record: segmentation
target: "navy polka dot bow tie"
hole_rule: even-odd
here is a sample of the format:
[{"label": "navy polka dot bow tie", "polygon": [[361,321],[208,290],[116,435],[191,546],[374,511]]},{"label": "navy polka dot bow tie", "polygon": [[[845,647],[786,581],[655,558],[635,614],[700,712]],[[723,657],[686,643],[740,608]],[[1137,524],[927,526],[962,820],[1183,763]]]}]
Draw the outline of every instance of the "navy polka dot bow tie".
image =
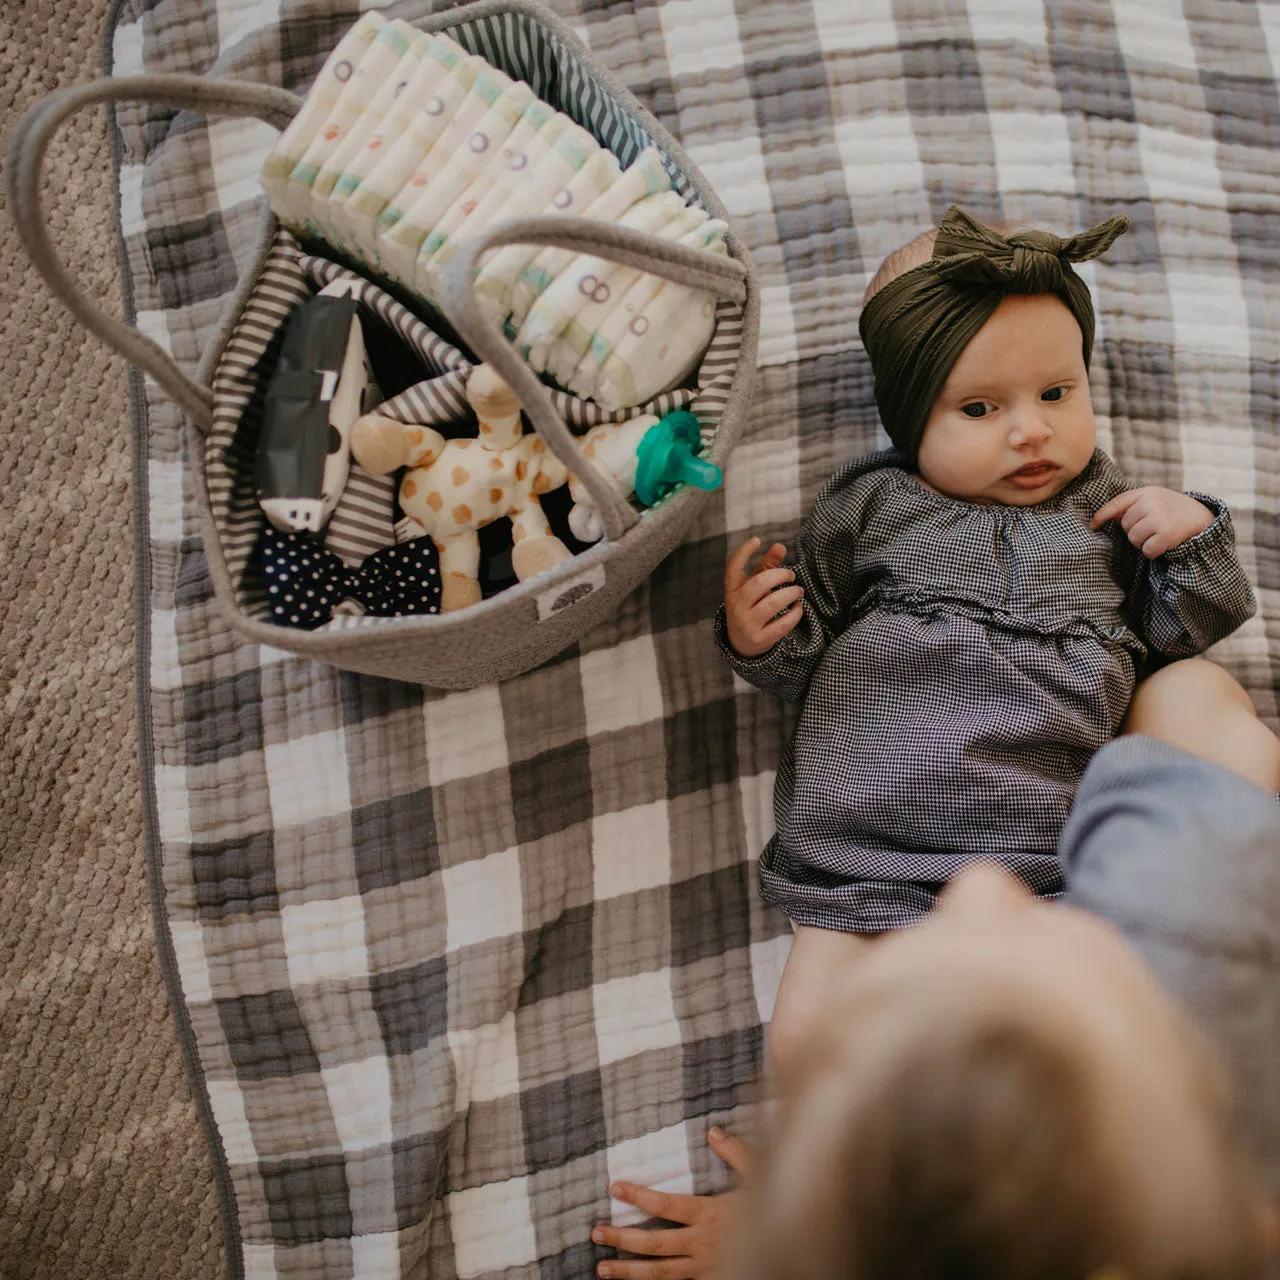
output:
[{"label": "navy polka dot bow tie", "polygon": [[313,628],[330,620],[334,607],[346,599],[356,600],[369,615],[386,616],[438,613],[441,590],[437,549],[430,537],[421,537],[374,552],[356,569],[349,568],[337,555],[324,549],[307,534],[282,532],[269,525],[264,529],[261,545],[264,577],[272,619],[280,625]]}]

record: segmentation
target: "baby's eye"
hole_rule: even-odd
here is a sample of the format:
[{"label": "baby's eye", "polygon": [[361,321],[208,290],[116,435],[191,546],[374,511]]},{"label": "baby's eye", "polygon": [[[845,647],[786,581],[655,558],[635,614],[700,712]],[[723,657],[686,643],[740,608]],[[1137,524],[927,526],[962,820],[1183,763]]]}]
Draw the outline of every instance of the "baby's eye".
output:
[{"label": "baby's eye", "polygon": [[967,404],[962,406],[961,410],[965,415],[975,419],[979,419],[985,417],[989,411],[995,407],[988,402],[979,401]]},{"label": "baby's eye", "polygon": [[1057,402],[1063,399],[1066,393],[1066,387],[1058,386],[1049,389],[1042,393],[1041,400],[1049,402]]}]

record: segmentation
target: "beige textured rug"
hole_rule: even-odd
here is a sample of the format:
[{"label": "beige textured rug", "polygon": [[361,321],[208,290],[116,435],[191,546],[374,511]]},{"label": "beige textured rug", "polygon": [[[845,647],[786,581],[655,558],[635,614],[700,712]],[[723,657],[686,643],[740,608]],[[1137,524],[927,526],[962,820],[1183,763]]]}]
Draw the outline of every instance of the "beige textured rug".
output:
[{"label": "beige textured rug", "polygon": [[[128,395],[124,363],[79,331],[27,264],[5,213],[0,242],[4,286],[0,295],[0,577],[0,691],[3,697],[3,776],[0,792],[0,1277],[152,1277],[209,1279],[226,1275],[210,1163],[190,1095],[155,953],[146,881],[136,749]],[[21,111],[44,92],[100,74],[100,38],[109,0],[6,0],[0,7],[0,131],[6,136]],[[95,298],[116,314],[120,308],[105,122],[100,112],[84,112],[54,145],[46,190],[57,244]]]}]

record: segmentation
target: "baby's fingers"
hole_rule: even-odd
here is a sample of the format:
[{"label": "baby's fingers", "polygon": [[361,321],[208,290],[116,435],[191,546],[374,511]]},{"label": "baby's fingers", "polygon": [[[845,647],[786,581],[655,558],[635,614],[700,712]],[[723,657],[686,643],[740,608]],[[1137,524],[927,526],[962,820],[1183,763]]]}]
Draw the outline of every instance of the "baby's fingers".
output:
[{"label": "baby's fingers", "polygon": [[1108,502],[1096,512],[1091,522],[1091,527],[1096,529],[1108,521],[1122,515],[1141,497],[1141,490],[1133,489],[1120,494]]},{"label": "baby's fingers", "polygon": [[785,544],[775,543],[765,552],[755,570],[755,574],[774,569],[781,565],[785,559],[786,553]]},{"label": "baby's fingers", "polygon": [[795,628],[803,614],[802,604],[796,603],[761,627],[758,632],[761,644],[770,647]]},{"label": "baby's fingers", "polygon": [[751,557],[760,544],[759,537],[751,537],[737,548],[727,561],[724,576],[724,584],[726,597],[745,583],[747,579],[747,566]]},{"label": "baby's fingers", "polygon": [[749,625],[755,628],[761,628],[777,615],[803,597],[803,588],[796,586],[790,586],[771,591],[764,595],[750,610],[747,616]]},{"label": "baby's fingers", "polygon": [[766,598],[777,588],[789,585],[794,581],[795,575],[792,570],[785,568],[774,568],[764,572],[758,571],[752,575],[739,590],[739,597],[745,606],[752,606]]}]

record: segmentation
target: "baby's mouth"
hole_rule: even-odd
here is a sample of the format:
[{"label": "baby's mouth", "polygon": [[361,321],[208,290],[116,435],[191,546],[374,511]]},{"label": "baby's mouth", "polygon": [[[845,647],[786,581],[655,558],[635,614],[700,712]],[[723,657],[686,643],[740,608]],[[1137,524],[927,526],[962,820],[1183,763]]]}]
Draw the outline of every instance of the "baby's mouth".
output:
[{"label": "baby's mouth", "polygon": [[1005,477],[1006,481],[1020,488],[1029,489],[1039,488],[1050,481],[1060,468],[1057,464],[1044,459],[1025,465]]}]

